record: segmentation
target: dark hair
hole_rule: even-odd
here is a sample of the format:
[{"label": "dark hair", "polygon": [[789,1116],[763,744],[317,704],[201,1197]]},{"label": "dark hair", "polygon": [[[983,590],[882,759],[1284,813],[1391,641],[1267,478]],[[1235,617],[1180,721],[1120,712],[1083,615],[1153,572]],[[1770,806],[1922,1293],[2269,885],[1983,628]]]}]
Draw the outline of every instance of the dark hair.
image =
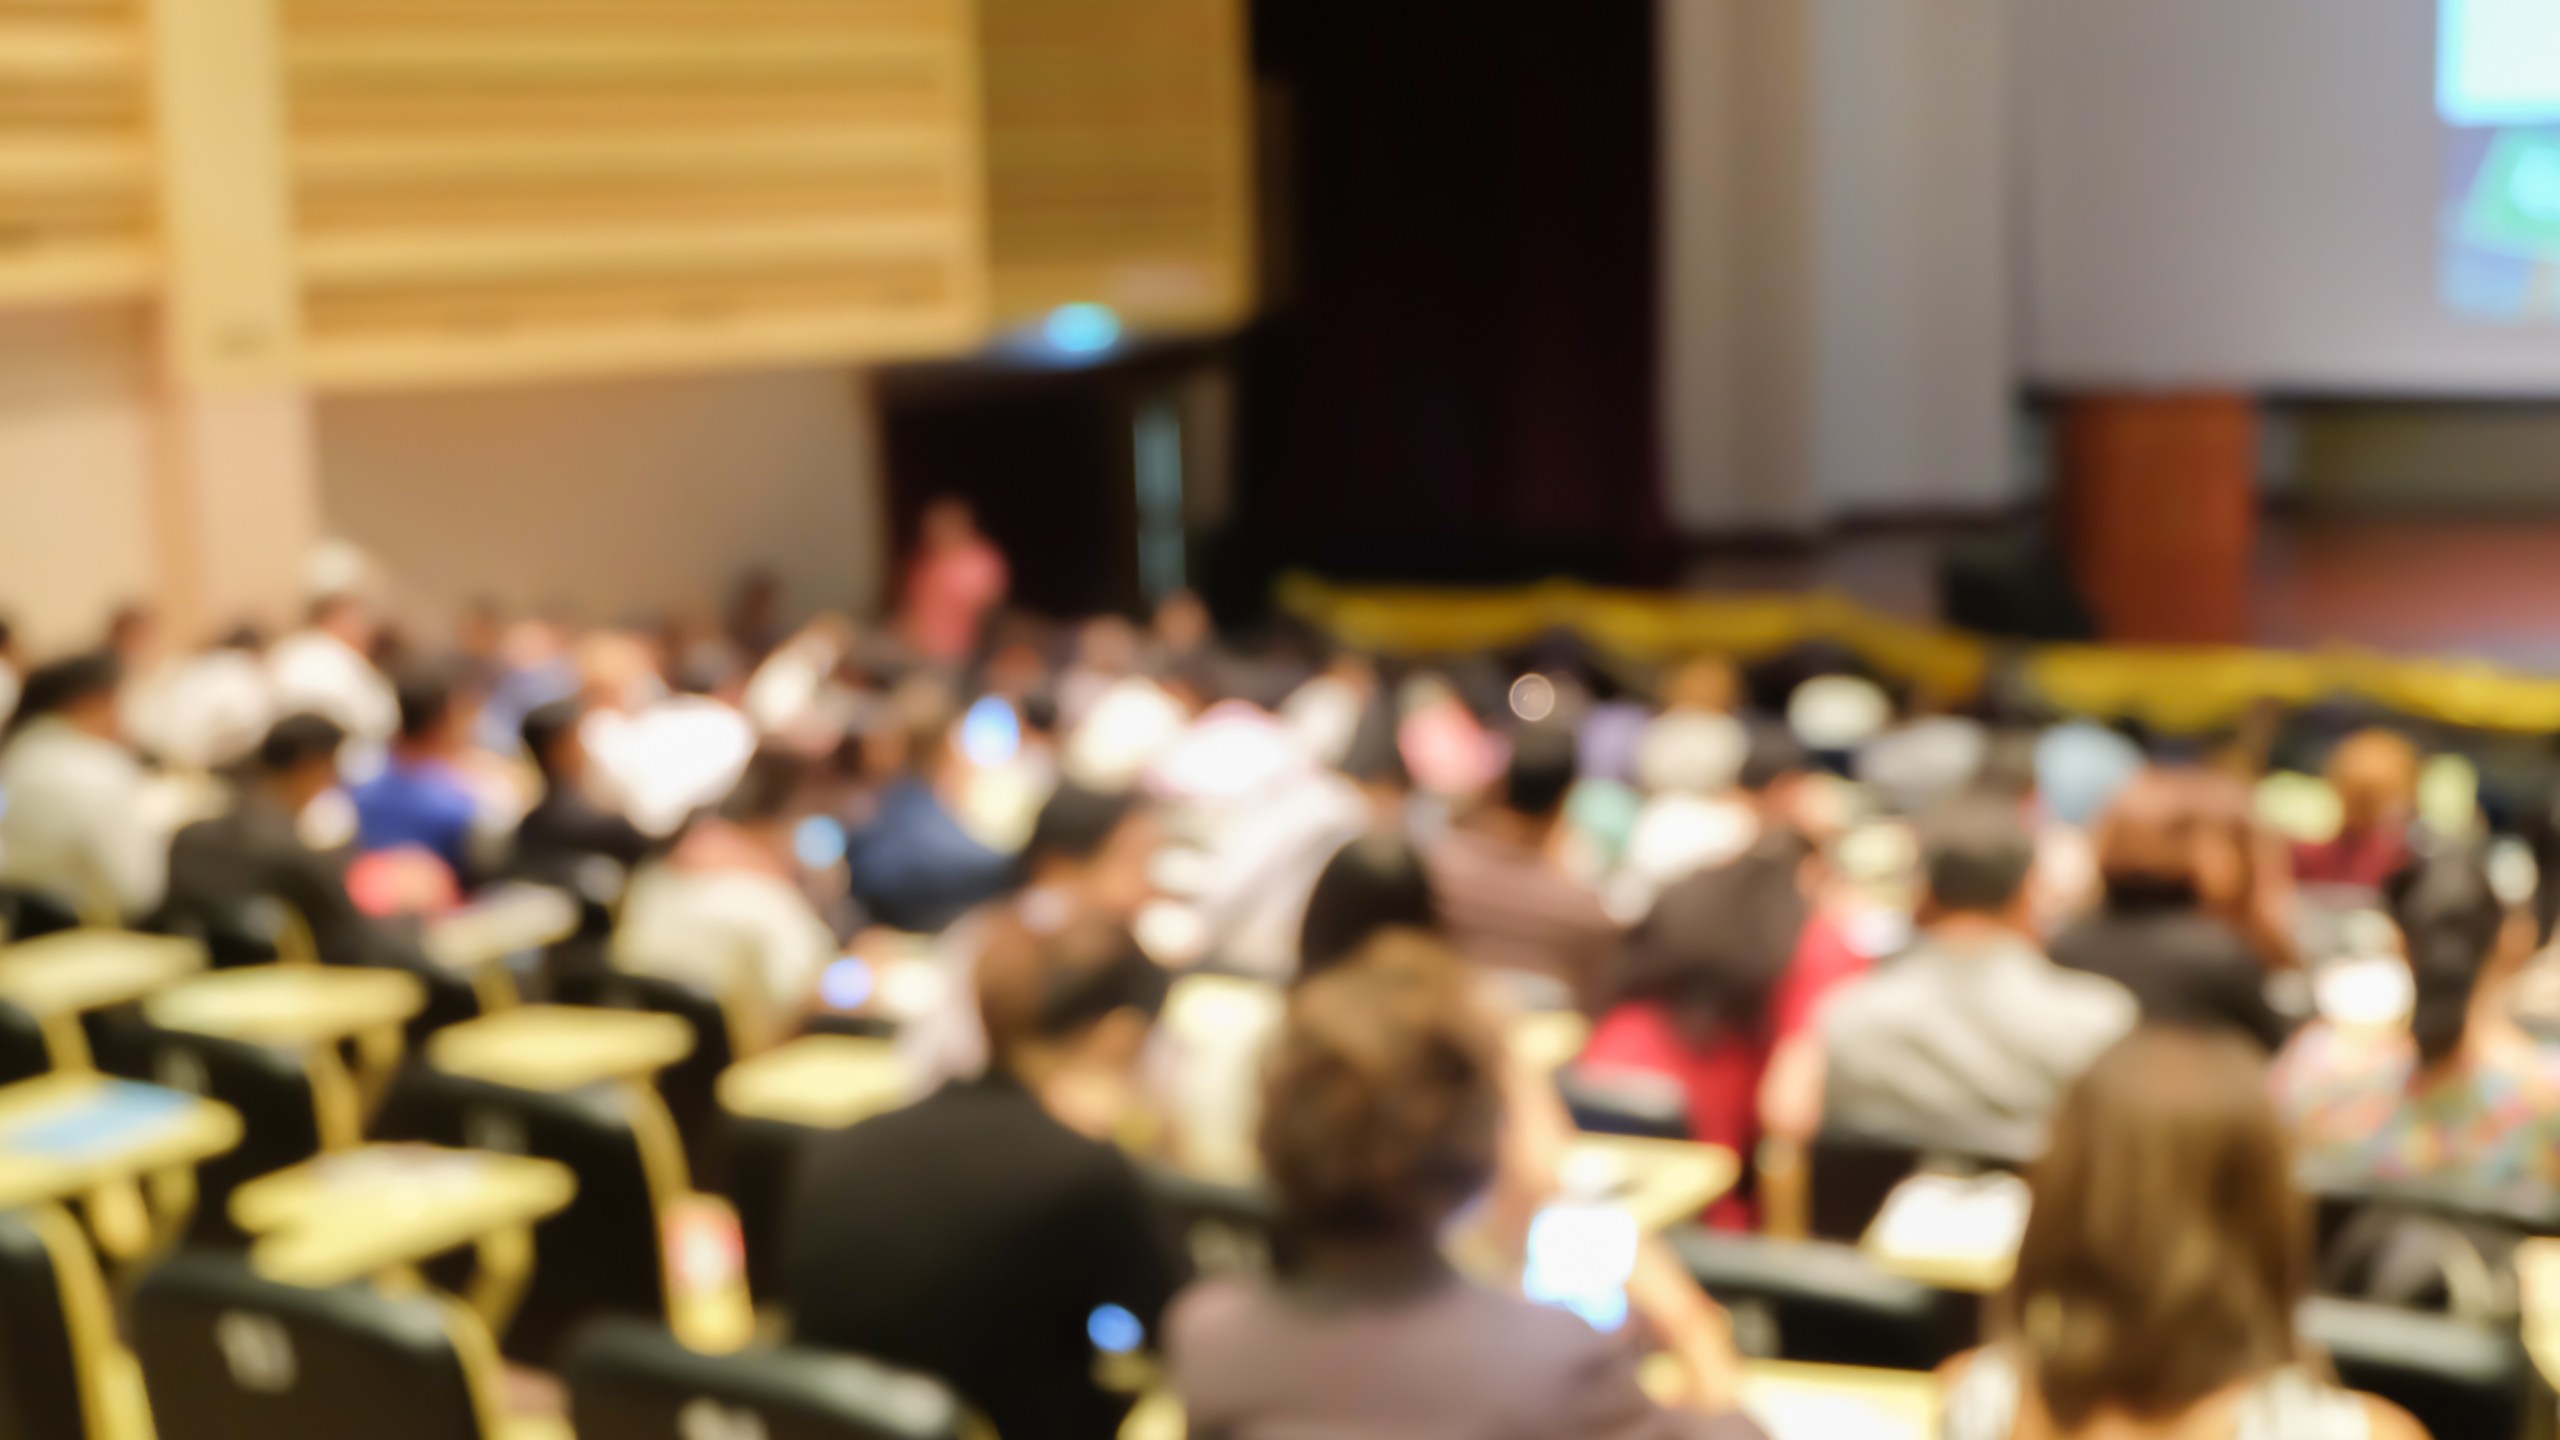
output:
[{"label": "dark hair", "polygon": [[233,650],[254,653],[263,649],[266,643],[264,634],[255,624],[243,622],[223,633],[212,648],[219,650]]},{"label": "dark hair", "polygon": [[255,757],[258,770],[272,776],[290,773],[316,762],[334,763],[347,738],[347,731],[335,721],[317,713],[304,712],[285,717],[274,724],[258,746]]},{"label": "dark hair", "polygon": [[1938,909],[1948,912],[1990,914],[2005,910],[2016,901],[2027,881],[2035,859],[2035,843],[2010,804],[1984,799],[1968,799],[1951,804],[1930,819],[1924,830],[1923,853],[1929,897]]},{"label": "dark hair", "polygon": [[1762,794],[1783,780],[1808,773],[1815,767],[1811,754],[1786,726],[1765,721],[1751,725],[1747,752],[1736,782],[1741,791],[1755,795]]},{"label": "dark hair", "polygon": [[1571,728],[1554,722],[1526,726],[1515,735],[1504,788],[1504,802],[1511,810],[1533,817],[1548,817],[1560,811],[1578,775],[1579,746]]},{"label": "dark hair", "polygon": [[788,817],[803,792],[811,771],[810,761],[794,750],[769,742],[758,746],[736,785],[715,809],[720,818],[736,825],[769,824]]},{"label": "dark hair", "polygon": [[1438,933],[1442,924],[1428,872],[1417,849],[1403,835],[1375,832],[1354,839],[1336,851],[1321,871],[1310,894],[1301,929],[1298,982],[1302,984],[1349,959],[1382,931],[1392,927]]},{"label": "dark hair", "polygon": [[2464,1039],[2471,1002],[2481,970],[2496,950],[2507,916],[2483,866],[2469,854],[2455,853],[2419,861],[2399,871],[2385,886],[2385,901],[2403,936],[2416,994],[2410,1026],[2422,1066],[2431,1067],[2453,1057]]},{"label": "dark hair", "polygon": [[547,780],[556,778],[555,752],[563,738],[575,733],[584,713],[576,700],[564,699],[537,706],[527,712],[520,726],[521,739],[535,767]]},{"label": "dark hair", "polygon": [[1440,942],[1396,930],[1380,937],[1353,959],[1296,990],[1268,1067],[1258,1138],[1267,1172],[1291,1229],[1316,1237],[1372,1237],[1428,1245],[1442,1223],[1491,1181],[1499,1155],[1503,1105],[1501,1048],[1493,1027],[1477,1008],[1464,966]]},{"label": "dark hair", "polygon": [[1347,777],[1364,784],[1384,784],[1400,790],[1410,788],[1411,781],[1399,743],[1397,710],[1390,689],[1382,683],[1361,712],[1341,767]]},{"label": "dark hair", "polygon": [[992,1057],[1000,1067],[1025,1043],[1073,1038],[1114,1013],[1130,1009],[1151,1019],[1160,1014],[1172,984],[1170,975],[1145,954],[1125,924],[1090,916],[1077,916],[1052,930],[1035,929],[1016,911],[1007,910],[994,920],[977,966],[978,1002]]},{"label": "dark hair", "polygon": [[1068,782],[1060,784],[1040,809],[1022,855],[1026,869],[1047,860],[1086,861],[1097,855],[1141,804],[1133,791],[1103,791]]},{"label": "dark hair", "polygon": [[399,735],[402,740],[415,741],[427,738],[448,721],[455,707],[457,687],[453,671],[449,666],[427,663],[405,667],[394,682],[399,714]]},{"label": "dark hair", "polygon": [[1672,1006],[1685,1028],[1697,1034],[1754,1034],[1762,1028],[1773,992],[1793,961],[1811,912],[1797,878],[1807,849],[1790,837],[1772,837],[1729,863],[1690,876],[1665,888],[1625,944],[1620,983],[1626,997],[1662,1000]]},{"label": "dark hair", "polygon": [[7,723],[5,734],[12,737],[35,720],[114,693],[123,678],[123,662],[112,649],[98,649],[40,666],[26,676],[17,705]]}]

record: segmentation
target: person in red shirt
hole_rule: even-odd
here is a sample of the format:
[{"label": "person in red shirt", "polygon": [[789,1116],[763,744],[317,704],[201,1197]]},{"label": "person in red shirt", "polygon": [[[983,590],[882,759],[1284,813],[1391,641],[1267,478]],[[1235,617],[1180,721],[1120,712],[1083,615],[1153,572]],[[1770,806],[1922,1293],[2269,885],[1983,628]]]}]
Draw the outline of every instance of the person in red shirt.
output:
[{"label": "person in red shirt", "polygon": [[979,530],[971,507],[963,500],[946,496],[930,503],[922,516],[919,548],[907,573],[901,611],[902,628],[909,644],[920,658],[945,665],[966,661],[977,646],[986,615],[1004,600],[1009,588],[1009,566],[999,549]]},{"label": "person in red shirt", "polygon": [[[1824,997],[1868,968],[1868,958],[1849,944],[1838,923],[1809,904],[1803,879],[1806,851],[1801,838],[1779,831],[1728,865],[1701,872],[1666,889],[1629,941],[1617,1004],[1605,1012],[1580,1063],[1588,1072],[1635,1071],[1671,1078],[1684,1089],[1692,1138],[1728,1148],[1748,1162],[1771,1122],[1800,1107],[1787,1093],[1794,1078],[1808,1075],[1815,1087],[1807,1100],[1818,1115],[1819,1052],[1813,1028]],[[1708,1210],[1708,1224],[1725,1229],[1749,1229],[1755,1215],[1751,1197],[1736,1191]]]},{"label": "person in red shirt", "polygon": [[2297,844],[2294,855],[2296,880],[2309,885],[2348,885],[2377,890],[2414,858],[2408,835],[2414,820],[2420,768],[2419,751],[2405,737],[2385,729],[2366,729],[2348,737],[2331,756],[2326,775],[2339,798],[2342,818],[2339,833],[2328,842]]}]

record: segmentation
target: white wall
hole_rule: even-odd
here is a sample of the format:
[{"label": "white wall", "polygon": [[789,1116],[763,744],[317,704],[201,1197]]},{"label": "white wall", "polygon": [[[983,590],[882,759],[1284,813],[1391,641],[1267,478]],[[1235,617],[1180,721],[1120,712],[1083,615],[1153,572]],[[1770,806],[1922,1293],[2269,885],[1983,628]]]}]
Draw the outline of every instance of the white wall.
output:
[{"label": "white wall", "polygon": [[83,308],[0,312],[0,611],[14,618],[30,647],[43,652],[88,643],[99,637],[110,609],[124,601],[150,598],[154,588],[150,496],[157,455],[147,330],[136,310]]},{"label": "white wall", "polygon": [[1673,517],[1686,531],[1809,530],[1857,515],[1959,512],[2000,508],[2019,494],[2012,449],[2007,0],[1659,0],[1663,39],[1667,486]]},{"label": "white wall", "polygon": [[742,571],[769,564],[783,577],[790,611],[873,605],[882,579],[882,504],[870,403],[854,372],[837,367],[485,390],[325,398],[318,407],[324,513],[330,530],[371,550],[390,574],[402,605],[433,622],[481,593],[523,606],[567,601],[598,619],[667,608],[715,613]]}]

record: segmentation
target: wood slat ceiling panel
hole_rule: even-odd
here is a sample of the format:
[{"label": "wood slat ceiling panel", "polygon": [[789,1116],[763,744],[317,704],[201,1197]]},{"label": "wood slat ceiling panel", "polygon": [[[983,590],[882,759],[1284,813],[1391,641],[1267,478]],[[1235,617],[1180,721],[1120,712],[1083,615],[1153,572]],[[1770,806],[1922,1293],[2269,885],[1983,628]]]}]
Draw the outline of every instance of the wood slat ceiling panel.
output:
[{"label": "wood slat ceiling panel", "polygon": [[126,299],[147,293],[153,264],[149,147],[142,96],[143,44],[133,0],[0,0],[0,304]]},{"label": "wood slat ceiling panel", "polygon": [[984,332],[984,249],[971,0],[285,0],[297,232],[310,372],[325,384],[434,384],[495,368],[509,374],[666,364],[695,344],[707,364],[802,358],[831,343],[844,360],[949,352]]}]

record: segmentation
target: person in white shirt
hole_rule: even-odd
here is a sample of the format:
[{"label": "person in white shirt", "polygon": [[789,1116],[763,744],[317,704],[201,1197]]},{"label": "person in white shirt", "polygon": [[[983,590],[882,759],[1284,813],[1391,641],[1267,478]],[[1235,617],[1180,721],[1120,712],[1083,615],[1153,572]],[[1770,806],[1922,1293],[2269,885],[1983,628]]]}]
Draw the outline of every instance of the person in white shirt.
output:
[{"label": "person in white shirt", "polygon": [[757,752],[734,791],[718,808],[695,817],[663,859],[642,869],[626,891],[609,956],[624,971],[694,984],[723,998],[748,1049],[758,1049],[784,1037],[815,1000],[824,971],[842,954],[838,939],[798,883],[794,845],[797,822],[806,814],[808,763],[786,749],[768,747]]},{"label": "person in white shirt", "polygon": [[599,793],[648,834],[672,835],[696,810],[717,804],[740,783],[759,747],[756,727],[731,700],[735,677],[714,665],[694,660],[678,674],[678,692],[629,712],[600,708],[591,711],[580,727]]},{"label": "person in white shirt", "polygon": [[317,713],[337,722],[355,741],[378,752],[399,729],[397,693],[368,657],[376,627],[366,601],[351,592],[324,597],[313,605],[308,627],[277,642],[267,657],[273,688],[276,714]]},{"label": "person in white shirt", "polygon": [[227,767],[255,750],[277,718],[273,683],[261,654],[262,640],[255,630],[243,627],[207,650],[172,661],[128,682],[120,711],[125,733],[137,748],[169,767],[185,771],[208,772]]},{"label": "person in white shirt", "polygon": [[121,741],[116,708],[122,667],[113,652],[102,651],[43,666],[29,676],[0,751],[0,791],[7,799],[0,817],[0,878],[62,901],[92,923],[115,923],[139,917],[157,907],[164,893],[169,836],[152,822],[145,800],[146,776],[138,760]]}]

